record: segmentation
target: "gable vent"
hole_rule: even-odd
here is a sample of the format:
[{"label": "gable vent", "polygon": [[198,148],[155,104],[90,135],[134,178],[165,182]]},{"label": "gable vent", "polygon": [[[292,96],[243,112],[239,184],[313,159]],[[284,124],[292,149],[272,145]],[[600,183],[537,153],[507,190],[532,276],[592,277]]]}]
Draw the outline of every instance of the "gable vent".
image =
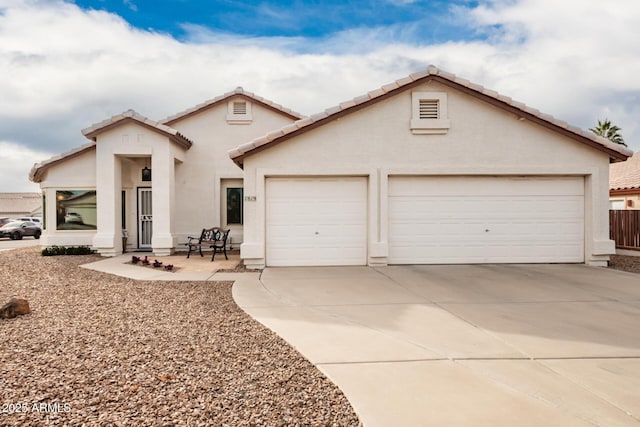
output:
[{"label": "gable vent", "polygon": [[245,102],[233,102],[233,114],[236,115],[246,115],[247,113],[247,103]]},{"label": "gable vent", "polygon": [[422,98],[419,102],[419,119],[439,119],[439,104],[438,100],[422,100]]}]

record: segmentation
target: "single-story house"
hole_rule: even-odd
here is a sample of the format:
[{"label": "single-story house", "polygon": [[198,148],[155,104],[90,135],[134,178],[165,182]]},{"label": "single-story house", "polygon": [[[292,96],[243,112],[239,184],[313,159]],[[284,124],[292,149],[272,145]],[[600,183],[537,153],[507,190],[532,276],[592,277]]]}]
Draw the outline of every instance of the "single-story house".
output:
[{"label": "single-story house", "polygon": [[619,210],[640,210],[640,152],[636,152],[634,156],[623,162],[619,162],[611,165],[609,173],[609,181],[610,187],[609,191],[610,201],[610,209]]},{"label": "single-story house", "polygon": [[608,213],[609,163],[624,160],[633,153],[620,145],[577,128],[454,75],[431,66],[423,72],[412,75],[237,147],[229,156],[244,170],[244,240],[240,252],[247,266],[434,264],[438,263],[584,263],[605,266],[609,255],[615,253],[614,242],[609,239]]},{"label": "single-story house", "polygon": [[40,217],[42,212],[42,197],[41,193],[35,192],[27,192],[25,193],[0,193],[0,217],[7,217],[11,218],[24,217]]},{"label": "single-story house", "polygon": [[[30,177],[41,185],[46,199],[46,228],[42,244],[89,244],[106,256],[122,253],[121,230],[127,229],[133,248],[148,249],[159,255],[171,253],[202,227],[216,225],[232,228],[233,243],[241,243],[241,256],[248,267],[310,265],[372,265],[442,263],[503,263],[568,262],[604,265],[615,249],[608,232],[608,163],[626,160],[632,153],[624,147],[574,127],[513,100],[433,67],[307,118],[240,89],[175,116],[156,122],[130,111],[83,130],[90,143],[64,155],[33,166]],[[71,201],[87,192],[96,196],[97,222],[92,229],[69,229],[59,224],[84,222],[82,213],[76,212]]]},{"label": "single-story house", "polygon": [[243,172],[228,157],[228,150],[270,131],[294,122],[304,116],[240,88],[162,120],[154,121],[130,110],[84,129],[83,134],[90,142],[69,152],[34,165],[29,178],[40,185],[45,199],[43,245],[89,245],[103,255],[112,256],[123,253],[123,234],[127,236],[127,250],[151,250],[158,256],[167,255],[181,248],[189,235],[199,235],[201,228],[219,226],[231,229],[231,245],[239,245],[243,238]]}]

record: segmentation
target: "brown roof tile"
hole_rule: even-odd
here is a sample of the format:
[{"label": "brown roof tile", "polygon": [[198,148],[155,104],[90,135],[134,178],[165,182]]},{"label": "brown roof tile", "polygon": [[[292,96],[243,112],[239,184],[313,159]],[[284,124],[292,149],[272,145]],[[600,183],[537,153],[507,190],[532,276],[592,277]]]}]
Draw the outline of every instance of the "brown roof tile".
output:
[{"label": "brown roof tile", "polygon": [[625,147],[568,124],[538,110],[474,83],[439,69],[434,66],[430,66],[425,70],[411,75],[369,92],[365,95],[343,102],[320,113],[296,122],[298,129],[294,131],[284,131],[281,137],[275,139],[260,137],[249,143],[241,145],[229,151],[230,158],[240,165],[245,157],[301,133],[314,128],[349,113],[354,112],[372,103],[393,95],[393,92],[407,89],[418,83],[427,79],[432,79],[464,91],[504,109],[523,115],[535,122],[607,153],[613,161],[624,160],[633,153]]},{"label": "brown roof tile", "polygon": [[150,119],[130,109],[122,113],[100,122],[82,130],[83,135],[89,139],[95,141],[97,136],[101,133],[114,127],[124,122],[131,121],[135,122],[167,136],[174,142],[188,149],[193,143],[178,131],[162,123]]},{"label": "brown roof tile", "polygon": [[623,162],[611,164],[609,170],[609,176],[610,190],[639,189],[640,191],[640,151],[635,153],[632,157]]},{"label": "brown roof tile", "polygon": [[284,107],[281,105],[256,95],[254,93],[246,91],[241,87],[237,87],[234,91],[228,92],[222,95],[197,105],[196,106],[176,114],[160,120],[160,123],[167,124],[171,124],[195,114],[201,111],[212,107],[234,96],[238,96],[239,95],[259,103],[269,108],[287,116],[293,119],[299,119],[304,118],[304,115]]}]

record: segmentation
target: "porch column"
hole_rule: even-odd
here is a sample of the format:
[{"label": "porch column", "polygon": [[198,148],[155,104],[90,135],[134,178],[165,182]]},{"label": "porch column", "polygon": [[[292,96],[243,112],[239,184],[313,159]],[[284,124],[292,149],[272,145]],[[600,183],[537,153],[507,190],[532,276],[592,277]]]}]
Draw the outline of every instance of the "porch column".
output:
[{"label": "porch column", "polygon": [[152,247],[153,253],[157,256],[164,256],[171,255],[175,250],[175,239],[173,235],[173,223],[175,192],[175,164],[173,155],[169,146],[165,146],[154,150],[152,157],[152,195],[153,217]]},{"label": "porch column", "polygon": [[97,216],[97,231],[92,243],[94,247],[102,256],[115,256],[122,253],[121,224],[121,162],[120,158],[115,155],[111,152],[100,150],[100,146],[98,143],[96,154],[96,194]]}]

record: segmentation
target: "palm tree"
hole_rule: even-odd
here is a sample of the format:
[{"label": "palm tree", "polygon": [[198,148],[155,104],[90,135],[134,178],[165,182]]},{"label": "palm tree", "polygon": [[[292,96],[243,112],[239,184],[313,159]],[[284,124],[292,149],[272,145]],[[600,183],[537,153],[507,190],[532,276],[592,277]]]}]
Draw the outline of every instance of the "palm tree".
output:
[{"label": "palm tree", "polygon": [[615,143],[620,144],[626,147],[627,145],[624,141],[620,133],[621,130],[618,126],[612,125],[610,120],[606,119],[603,121],[598,120],[598,125],[595,127],[588,130],[599,136],[606,138]]}]

